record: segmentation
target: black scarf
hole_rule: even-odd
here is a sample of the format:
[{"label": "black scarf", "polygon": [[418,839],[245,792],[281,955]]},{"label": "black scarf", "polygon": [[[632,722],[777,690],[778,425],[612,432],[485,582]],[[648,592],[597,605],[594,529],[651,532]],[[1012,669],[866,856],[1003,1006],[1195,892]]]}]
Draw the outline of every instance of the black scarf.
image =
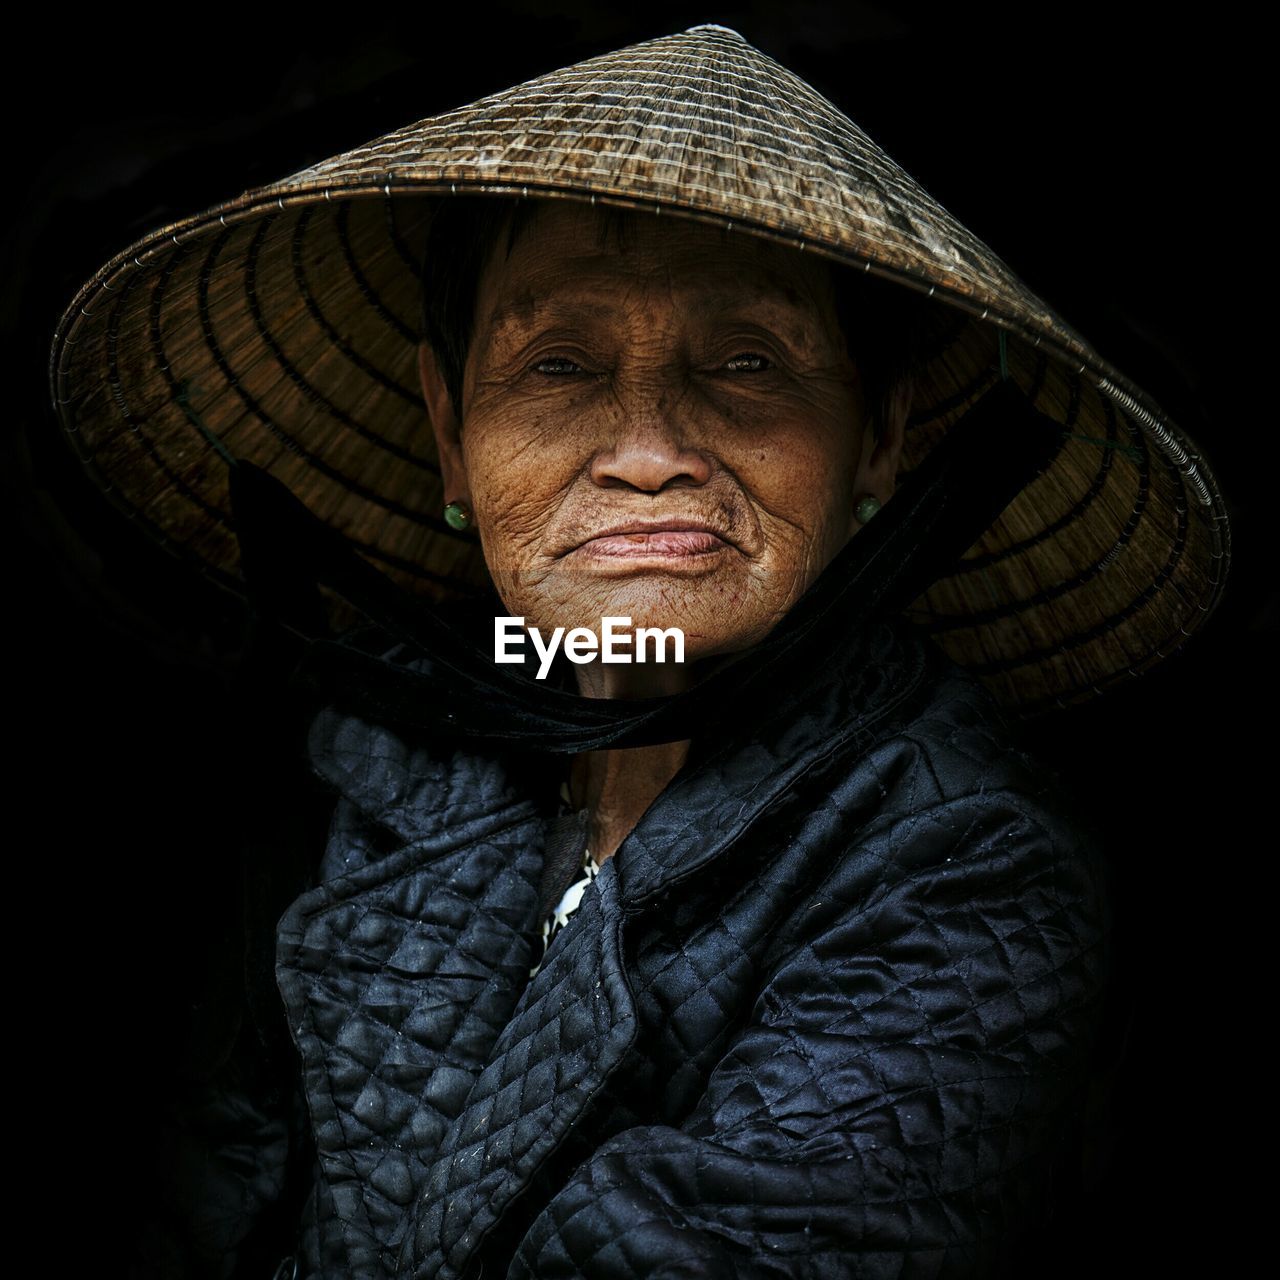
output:
[{"label": "black scarf", "polygon": [[[357,714],[461,742],[561,753],[689,739],[713,724],[724,727],[795,674],[820,668],[823,654],[874,615],[897,612],[949,571],[1020,490],[1052,461],[1063,440],[1062,426],[1037,410],[1011,380],[998,380],[901,484],[891,501],[847,543],[773,631],[750,650],[730,656],[687,692],[663,698],[628,700],[593,699],[536,680],[520,666],[498,665],[469,629],[455,625],[450,612],[412,596],[372,567],[341,534],[315,517],[286,487],[255,464],[237,460],[230,469],[230,495],[246,587],[255,614],[296,637],[290,684]],[[401,655],[427,659],[411,668],[329,631],[317,582],[335,590],[401,646]]]}]

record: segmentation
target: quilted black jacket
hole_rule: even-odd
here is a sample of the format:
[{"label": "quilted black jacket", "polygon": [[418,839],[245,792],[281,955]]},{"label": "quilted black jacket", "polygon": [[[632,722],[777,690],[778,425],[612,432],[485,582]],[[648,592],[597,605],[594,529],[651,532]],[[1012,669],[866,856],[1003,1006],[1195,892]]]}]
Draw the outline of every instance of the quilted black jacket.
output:
[{"label": "quilted black jacket", "polygon": [[756,712],[751,733],[695,741],[689,761],[606,865],[531,982],[527,973],[540,954],[538,891],[555,781],[528,758],[433,748],[332,708],[315,719],[309,741],[314,767],[339,795],[319,883],[290,906],[278,928],[277,979],[300,1056],[317,1157],[316,1182],[302,1219],[299,1275],[331,1277],[936,1277],[997,1275],[1018,1230],[1045,1212],[1053,1163],[1098,1027],[1108,959],[1108,872],[1098,844],[1048,774],[1016,749],[990,696],[909,623],[880,620],[856,632],[835,666],[806,675]]}]

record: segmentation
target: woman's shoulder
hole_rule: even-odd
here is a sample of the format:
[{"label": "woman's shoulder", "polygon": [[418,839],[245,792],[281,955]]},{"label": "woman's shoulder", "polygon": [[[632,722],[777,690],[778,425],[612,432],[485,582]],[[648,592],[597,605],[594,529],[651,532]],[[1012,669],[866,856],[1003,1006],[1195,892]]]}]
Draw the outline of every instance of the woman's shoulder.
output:
[{"label": "woman's shoulder", "polygon": [[1074,828],[1080,840],[1097,844],[1100,835],[1084,796],[1079,793],[1074,782],[1028,748],[1021,720],[1004,708],[980,678],[948,656],[923,628],[901,617],[892,624],[899,643],[923,655],[923,677],[888,724],[872,753],[894,791],[907,793],[896,798],[917,812],[932,806],[980,799],[994,808],[1001,803],[1022,809],[1031,821]]},{"label": "woman's shoulder", "polygon": [[920,629],[897,627],[899,638],[927,658],[920,676],[868,744],[854,740],[803,783],[796,810],[812,832],[811,856],[822,860],[821,890],[802,903],[796,931],[781,935],[780,952],[813,941],[813,930],[839,930],[872,916],[882,921],[952,918],[960,925],[986,917],[1001,933],[1016,921],[1021,928],[1041,909],[1065,912],[1062,925],[1085,947],[1101,941],[1109,931],[1112,870],[1097,820],[1071,782],[1025,747],[1017,722],[974,674],[948,658]]},{"label": "woman's shoulder", "polygon": [[[534,771],[526,759],[523,771],[513,770],[502,753],[472,750],[352,706],[337,696],[314,711],[306,733],[306,753],[310,770],[335,798],[329,843],[318,870],[322,880],[355,872],[407,846],[440,850],[531,806],[533,796],[542,794],[528,775]],[[419,672],[429,670],[432,658],[375,624],[358,624],[337,637],[341,642],[380,660]]]}]

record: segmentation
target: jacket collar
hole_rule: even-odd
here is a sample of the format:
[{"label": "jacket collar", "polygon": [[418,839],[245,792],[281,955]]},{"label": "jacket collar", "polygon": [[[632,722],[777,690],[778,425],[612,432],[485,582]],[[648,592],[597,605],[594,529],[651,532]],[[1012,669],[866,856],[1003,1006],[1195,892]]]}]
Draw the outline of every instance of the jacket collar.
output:
[{"label": "jacket collar", "polygon": [[855,740],[871,741],[899,706],[919,690],[933,661],[941,655],[901,622],[877,620],[857,630],[824,670],[797,674],[790,685],[762,690],[742,707],[740,717],[751,729],[694,740],[689,761],[616,852],[621,895],[628,912],[638,911],[679,882],[720,857],[759,814],[782,797],[815,762]]}]

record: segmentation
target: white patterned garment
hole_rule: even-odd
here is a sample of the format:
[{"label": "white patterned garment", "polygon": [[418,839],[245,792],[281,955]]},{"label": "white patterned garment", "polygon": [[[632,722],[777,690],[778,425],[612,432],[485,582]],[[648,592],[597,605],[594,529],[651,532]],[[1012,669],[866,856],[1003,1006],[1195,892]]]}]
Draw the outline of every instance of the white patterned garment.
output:
[{"label": "white patterned garment", "polygon": [[[544,921],[542,928],[544,958],[551,941],[558,931],[567,924],[569,918],[579,905],[584,892],[599,873],[600,868],[588,850],[584,850],[582,875],[567,888],[559,903]],[[530,978],[536,975],[541,966],[542,960],[530,971]]]},{"label": "white patterned garment", "polygon": [[[581,874],[567,888],[557,904],[543,922],[542,931],[543,947],[541,960],[529,972],[532,979],[540,969],[551,941],[558,931],[566,925],[570,917],[580,904],[583,894],[601,870],[585,843],[582,852],[582,863]],[[571,803],[566,783],[561,789],[561,797],[565,807]]]}]

